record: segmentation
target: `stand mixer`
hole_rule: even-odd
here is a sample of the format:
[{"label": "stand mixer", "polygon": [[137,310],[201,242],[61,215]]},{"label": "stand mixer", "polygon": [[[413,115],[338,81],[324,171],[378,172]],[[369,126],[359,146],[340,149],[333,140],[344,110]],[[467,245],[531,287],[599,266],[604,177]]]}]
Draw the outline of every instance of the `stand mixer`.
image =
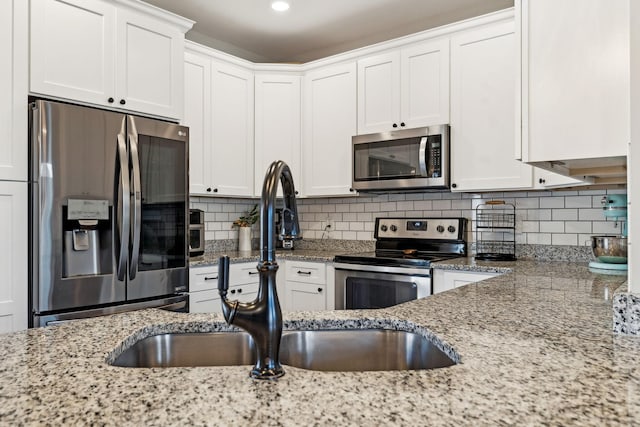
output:
[{"label": "stand mixer", "polygon": [[614,274],[618,273],[625,274],[628,268],[627,263],[627,196],[623,194],[617,194],[615,195],[607,195],[602,198],[603,214],[605,218],[611,218],[615,220],[615,228],[620,224],[621,235],[592,236],[592,248],[594,255],[598,260],[589,263],[589,267],[595,271],[600,272]]}]

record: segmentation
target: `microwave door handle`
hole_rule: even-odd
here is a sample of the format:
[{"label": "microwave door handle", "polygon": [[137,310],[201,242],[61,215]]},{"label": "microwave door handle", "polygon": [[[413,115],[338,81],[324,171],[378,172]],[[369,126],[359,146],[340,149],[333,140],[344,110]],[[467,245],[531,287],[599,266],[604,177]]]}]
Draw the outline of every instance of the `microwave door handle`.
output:
[{"label": "microwave door handle", "polygon": [[133,223],[131,228],[132,234],[132,244],[130,256],[129,279],[132,280],[136,277],[139,257],[141,226],[141,184],[137,133],[134,132],[129,134],[131,167],[133,172],[132,179],[132,198],[133,196],[132,213]]},{"label": "microwave door handle", "polygon": [[[116,187],[114,201],[114,216],[118,225],[119,242],[120,246],[117,251],[116,270],[118,281],[125,281],[127,254],[129,244],[130,214],[130,186],[128,170],[128,159],[125,141],[123,134],[118,134],[117,139],[117,156],[118,160],[116,178]],[[120,220],[117,219],[119,209],[118,205],[121,205],[122,213]],[[118,200],[118,193],[119,193],[121,200]]]},{"label": "microwave door handle", "polygon": [[427,152],[427,137],[422,137],[420,141],[419,152],[419,160],[420,172],[420,176],[426,177],[427,175],[427,160],[426,156]]}]

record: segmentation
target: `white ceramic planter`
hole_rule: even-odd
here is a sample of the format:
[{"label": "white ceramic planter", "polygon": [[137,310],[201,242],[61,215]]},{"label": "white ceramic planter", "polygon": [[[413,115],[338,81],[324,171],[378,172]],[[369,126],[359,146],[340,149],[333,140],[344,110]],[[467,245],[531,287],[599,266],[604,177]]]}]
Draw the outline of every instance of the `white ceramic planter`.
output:
[{"label": "white ceramic planter", "polygon": [[247,252],[251,251],[251,227],[238,227],[238,231],[239,243],[238,250],[241,252]]}]

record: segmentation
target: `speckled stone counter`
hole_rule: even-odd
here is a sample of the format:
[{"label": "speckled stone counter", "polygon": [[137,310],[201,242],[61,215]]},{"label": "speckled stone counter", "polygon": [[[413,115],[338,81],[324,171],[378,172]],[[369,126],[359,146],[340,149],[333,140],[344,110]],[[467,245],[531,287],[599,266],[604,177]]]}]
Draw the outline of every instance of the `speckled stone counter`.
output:
[{"label": "speckled stone counter", "polygon": [[511,271],[497,277],[383,310],[285,313],[285,328],[354,328],[381,327],[410,330],[426,335],[462,363],[437,370],[345,373],[308,371],[285,366],[286,375],[276,382],[251,381],[248,366],[152,369],[117,368],[106,363],[138,338],[167,331],[204,331],[228,329],[219,315],[182,314],[151,310],[115,315],[0,336],[0,424],[97,425],[422,425],[640,425],[640,339],[611,334],[611,301],[603,297],[621,284],[625,277],[595,275],[583,264],[518,261],[509,267]]},{"label": "speckled stone counter", "polygon": [[[217,251],[205,252],[204,255],[190,258],[190,266],[198,266],[217,265],[219,257],[227,254],[230,258],[230,262],[235,263],[243,262],[258,261],[260,257],[260,251],[255,250],[250,252],[241,252],[233,250],[231,251]],[[292,250],[282,250],[276,252],[276,259],[321,262],[332,262],[336,254],[344,253],[344,250],[321,250],[296,249]]]}]

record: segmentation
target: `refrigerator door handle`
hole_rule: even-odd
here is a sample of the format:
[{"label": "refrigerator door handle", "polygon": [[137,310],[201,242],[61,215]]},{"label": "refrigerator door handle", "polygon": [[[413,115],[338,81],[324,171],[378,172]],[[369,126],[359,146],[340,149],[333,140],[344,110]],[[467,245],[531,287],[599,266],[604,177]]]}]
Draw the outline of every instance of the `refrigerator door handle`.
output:
[{"label": "refrigerator door handle", "polygon": [[131,228],[132,236],[132,245],[130,253],[129,275],[129,279],[132,280],[136,277],[139,257],[141,229],[141,183],[138,147],[137,133],[129,133],[130,155],[131,167],[133,172],[132,179],[132,195],[133,199],[132,210],[132,215],[133,223]]},{"label": "refrigerator door handle", "polygon": [[[117,162],[116,181],[116,194],[114,200],[117,205],[120,201],[122,212],[121,217],[117,219],[119,239],[119,247],[117,251],[117,257],[116,264],[118,281],[124,281],[126,276],[126,271],[127,253],[129,245],[130,213],[130,188],[128,168],[128,159],[126,145],[123,134],[118,134],[117,139]],[[119,210],[118,206],[114,206],[114,216],[117,216]],[[118,201],[118,191],[122,200]]]}]

